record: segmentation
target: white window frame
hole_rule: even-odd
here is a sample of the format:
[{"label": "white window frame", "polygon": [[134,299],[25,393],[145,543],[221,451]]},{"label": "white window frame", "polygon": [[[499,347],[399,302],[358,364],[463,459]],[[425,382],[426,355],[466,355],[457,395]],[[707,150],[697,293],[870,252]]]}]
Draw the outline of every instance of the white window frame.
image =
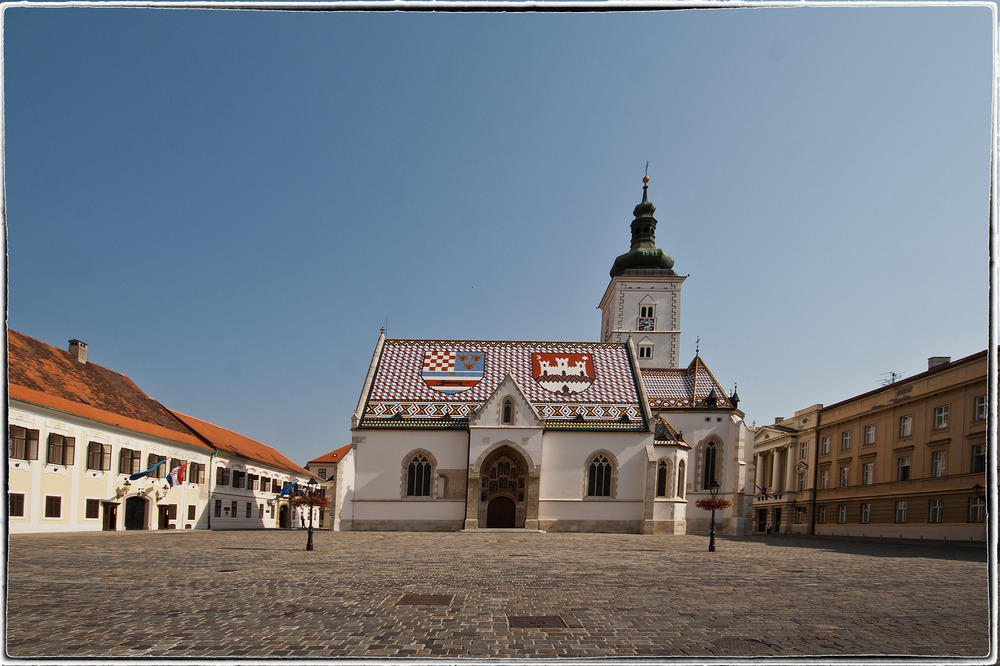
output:
[{"label": "white window frame", "polygon": [[849,430],[842,432],[842,450],[850,450],[851,446],[852,431]]},{"label": "white window frame", "polygon": [[907,522],[907,500],[898,500],[895,504],[894,522],[898,524],[903,524]]},{"label": "white window frame", "polygon": [[941,523],[943,518],[943,499],[929,499],[928,523]]},{"label": "white window frame", "polygon": [[943,478],[946,474],[946,451],[942,450],[932,452],[931,457],[931,478]]},{"label": "white window frame", "polygon": [[[911,480],[911,460],[909,456],[900,456],[897,460],[897,481],[907,481]],[[901,478],[901,471],[905,468],[906,470],[906,478]]]},{"label": "white window frame", "polygon": [[986,508],[985,498],[981,497],[971,497],[969,500],[969,505],[968,522],[985,522],[985,506]]},{"label": "white window frame", "polygon": [[874,462],[866,462],[862,464],[862,485],[873,485],[874,481]]},{"label": "white window frame", "polygon": [[831,446],[831,437],[826,436],[821,439],[821,454],[829,454]]},{"label": "white window frame", "polygon": [[828,489],[829,485],[829,469],[820,470],[819,477],[819,483],[820,487],[819,489],[823,490]]},{"label": "white window frame", "polygon": [[847,516],[846,518],[847,510],[847,504],[838,504],[838,515],[837,520],[838,524],[843,524],[847,522]]},{"label": "white window frame", "polygon": [[800,456],[799,454],[800,459],[805,459],[808,455],[808,444],[804,442],[800,444]]},{"label": "white window frame", "polygon": [[944,429],[948,427],[949,415],[949,405],[943,405],[934,408],[933,429],[936,430]]},{"label": "white window frame", "polygon": [[844,488],[849,486],[849,473],[850,469],[849,465],[845,465],[839,467],[839,487]]},{"label": "white window frame", "polygon": [[899,437],[903,438],[912,436],[912,415],[905,415],[900,417],[899,426]]},{"label": "white window frame", "polygon": [[824,524],[826,523],[826,506],[825,505],[817,507],[817,523]]},{"label": "white window frame", "polygon": [[864,431],[864,445],[870,445],[875,443],[875,424],[865,426]]},{"label": "white window frame", "polygon": [[975,421],[987,419],[987,398],[986,394],[981,396],[977,396],[974,400],[974,407],[973,420]]},{"label": "white window frame", "polygon": [[870,523],[870,515],[871,503],[861,503],[860,520],[860,524],[866,524]]}]

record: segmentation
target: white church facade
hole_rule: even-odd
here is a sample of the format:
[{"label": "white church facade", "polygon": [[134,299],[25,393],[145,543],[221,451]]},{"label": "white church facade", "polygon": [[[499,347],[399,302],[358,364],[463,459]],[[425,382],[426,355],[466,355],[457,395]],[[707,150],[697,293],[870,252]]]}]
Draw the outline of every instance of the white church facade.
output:
[{"label": "white church facade", "polygon": [[616,258],[602,303],[601,342],[556,342],[493,340],[414,340],[379,338],[352,422],[352,446],[340,464],[347,482],[339,485],[334,530],[471,530],[489,528],[558,531],[684,534],[689,531],[708,531],[710,514],[693,506],[717,482],[719,496],[732,500],[733,508],[716,512],[717,532],[738,535],[749,533],[753,475],[745,457],[753,445],[735,394],[729,395],[698,355],[685,367],[679,367],[680,291],[685,278],[672,271],[673,260],[654,245],[656,222],[644,185],[642,202],[635,207],[630,251]]}]

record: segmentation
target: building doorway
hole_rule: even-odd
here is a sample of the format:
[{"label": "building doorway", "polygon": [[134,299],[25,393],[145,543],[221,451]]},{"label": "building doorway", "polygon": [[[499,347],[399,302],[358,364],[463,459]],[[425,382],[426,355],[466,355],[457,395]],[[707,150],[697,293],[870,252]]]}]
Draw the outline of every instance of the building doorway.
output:
[{"label": "building doorway", "polygon": [[775,516],[774,533],[777,534],[780,532],[781,521],[782,517],[782,512],[781,508],[775,508]]},{"label": "building doorway", "polygon": [[282,505],[279,507],[279,511],[278,528],[287,528],[290,526],[289,521],[289,505]]},{"label": "building doorway", "polygon": [[766,532],[767,516],[767,509],[758,509],[758,517],[757,532]]},{"label": "building doorway", "polygon": [[505,496],[497,496],[490,500],[487,509],[487,518],[486,527],[491,528],[514,528],[516,519],[516,503],[512,498]]},{"label": "building doorway", "polygon": [[117,528],[117,508],[118,504],[115,502],[105,501],[102,503],[103,515],[103,531],[115,531]]},{"label": "building doorway", "polygon": [[141,530],[146,529],[146,520],[147,500],[137,496],[126,498],[125,507],[125,511],[124,526],[126,530]]},{"label": "building doorway", "polygon": [[479,524],[489,528],[525,528],[526,506],[527,466],[522,456],[509,447],[502,447],[488,457],[481,468],[480,483]]}]

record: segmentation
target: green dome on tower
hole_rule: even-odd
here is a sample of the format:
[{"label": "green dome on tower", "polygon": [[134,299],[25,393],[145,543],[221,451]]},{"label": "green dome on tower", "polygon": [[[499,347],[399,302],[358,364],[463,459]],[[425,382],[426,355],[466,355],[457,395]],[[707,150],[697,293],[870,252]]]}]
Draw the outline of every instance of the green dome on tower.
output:
[{"label": "green dome on tower", "polygon": [[611,278],[621,275],[674,276],[677,274],[672,270],[674,259],[655,246],[655,231],[657,222],[653,215],[656,207],[647,199],[648,177],[643,177],[643,199],[633,210],[634,219],[631,224],[631,246],[629,251],[617,257],[610,272]]}]

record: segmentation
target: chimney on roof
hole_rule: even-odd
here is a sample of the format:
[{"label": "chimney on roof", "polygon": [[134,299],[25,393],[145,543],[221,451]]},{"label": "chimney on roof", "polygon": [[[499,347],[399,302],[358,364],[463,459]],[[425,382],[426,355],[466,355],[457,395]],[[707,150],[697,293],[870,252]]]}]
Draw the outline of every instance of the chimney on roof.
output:
[{"label": "chimney on roof", "polygon": [[776,425],[785,420],[784,417],[778,416],[780,417],[774,417],[774,424]]},{"label": "chimney on roof", "polygon": [[928,358],[928,370],[930,370],[940,366],[949,364],[951,361],[951,357],[945,356],[937,356]]},{"label": "chimney on roof", "polygon": [[81,363],[87,363],[87,344],[75,339],[71,339],[69,342],[69,352]]}]

